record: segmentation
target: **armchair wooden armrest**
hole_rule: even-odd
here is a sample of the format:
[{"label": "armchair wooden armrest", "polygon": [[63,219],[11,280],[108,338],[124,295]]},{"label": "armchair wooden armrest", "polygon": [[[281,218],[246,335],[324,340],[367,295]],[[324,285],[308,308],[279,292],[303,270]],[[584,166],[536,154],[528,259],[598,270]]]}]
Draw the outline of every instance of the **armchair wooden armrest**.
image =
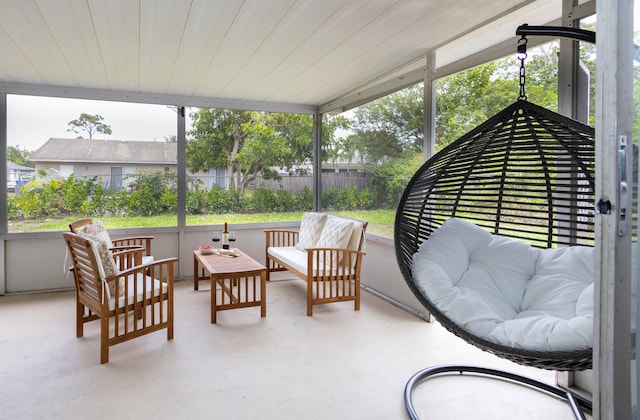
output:
[{"label": "armchair wooden armrest", "polygon": [[135,266],[142,264],[142,257],[145,250],[142,246],[127,246],[125,247],[115,247],[110,249],[112,252],[114,260],[119,270],[122,271]]},{"label": "armchair wooden armrest", "polygon": [[142,247],[146,250],[145,255],[147,256],[151,256],[151,241],[155,238],[152,236],[140,236],[138,237],[130,237],[114,239],[111,240],[115,248],[130,246],[138,246]]}]

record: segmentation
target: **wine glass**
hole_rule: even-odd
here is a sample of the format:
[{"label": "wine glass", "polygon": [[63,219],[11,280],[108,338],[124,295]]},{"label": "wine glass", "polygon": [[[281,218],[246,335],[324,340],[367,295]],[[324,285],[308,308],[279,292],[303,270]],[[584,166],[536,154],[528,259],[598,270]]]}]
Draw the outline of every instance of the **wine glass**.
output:
[{"label": "wine glass", "polygon": [[213,231],[212,241],[215,243],[218,243],[220,240],[220,232],[218,231]]},{"label": "wine glass", "polygon": [[229,232],[229,236],[228,238],[229,242],[235,242],[236,240],[236,235],[235,231],[231,231]]}]

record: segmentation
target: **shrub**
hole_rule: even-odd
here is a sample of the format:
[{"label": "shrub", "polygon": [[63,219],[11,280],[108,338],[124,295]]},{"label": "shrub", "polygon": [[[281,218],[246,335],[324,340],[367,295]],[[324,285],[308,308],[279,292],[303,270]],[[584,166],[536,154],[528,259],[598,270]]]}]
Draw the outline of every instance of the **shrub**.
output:
[{"label": "shrub", "polygon": [[161,206],[159,201],[159,197],[155,197],[151,186],[144,184],[137,189],[131,192],[125,200],[125,207],[127,214],[131,215],[146,216],[150,216],[160,214]]},{"label": "shrub", "polygon": [[270,190],[261,185],[251,196],[250,207],[253,211],[264,213],[272,212],[277,207],[277,199],[275,194]]},{"label": "shrub", "polygon": [[[177,209],[177,191],[173,190],[169,185],[164,185],[164,191],[160,199],[161,213],[175,213]],[[204,200],[201,204],[200,209],[204,208]],[[189,195],[187,191],[187,200]]]},{"label": "shrub", "polygon": [[312,190],[305,186],[303,190],[299,199],[297,211],[307,211],[313,209],[313,194]]},{"label": "shrub", "polygon": [[207,191],[201,189],[197,185],[193,191],[187,191],[186,200],[186,210],[187,214],[192,214],[192,215],[205,213],[207,210]]}]

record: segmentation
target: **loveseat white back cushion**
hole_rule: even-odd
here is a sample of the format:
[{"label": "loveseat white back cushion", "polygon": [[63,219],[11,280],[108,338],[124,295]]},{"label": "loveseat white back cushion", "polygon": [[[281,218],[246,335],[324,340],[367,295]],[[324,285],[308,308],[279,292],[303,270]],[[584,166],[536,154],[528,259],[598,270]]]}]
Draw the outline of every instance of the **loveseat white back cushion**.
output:
[{"label": "loveseat white back cushion", "polygon": [[307,248],[315,247],[319,239],[327,218],[327,214],[323,213],[309,212],[304,212],[302,218],[299,233],[298,242],[295,247],[303,251]]}]

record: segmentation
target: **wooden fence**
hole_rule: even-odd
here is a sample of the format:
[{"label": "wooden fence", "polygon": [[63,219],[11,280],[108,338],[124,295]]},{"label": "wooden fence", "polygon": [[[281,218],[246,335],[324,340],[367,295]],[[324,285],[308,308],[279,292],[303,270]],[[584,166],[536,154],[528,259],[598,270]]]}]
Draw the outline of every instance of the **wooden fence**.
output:
[{"label": "wooden fence", "polygon": [[[361,172],[327,172],[322,174],[321,181],[322,191],[327,191],[335,186],[340,190],[347,186],[357,186],[359,192],[367,188],[372,189],[372,182],[368,174]],[[313,178],[311,175],[303,176],[288,176],[284,175],[281,180],[264,180],[261,176],[249,184],[249,189],[256,189],[261,186],[275,192],[282,188],[291,193],[298,194],[302,192],[305,186],[313,191]]]}]

